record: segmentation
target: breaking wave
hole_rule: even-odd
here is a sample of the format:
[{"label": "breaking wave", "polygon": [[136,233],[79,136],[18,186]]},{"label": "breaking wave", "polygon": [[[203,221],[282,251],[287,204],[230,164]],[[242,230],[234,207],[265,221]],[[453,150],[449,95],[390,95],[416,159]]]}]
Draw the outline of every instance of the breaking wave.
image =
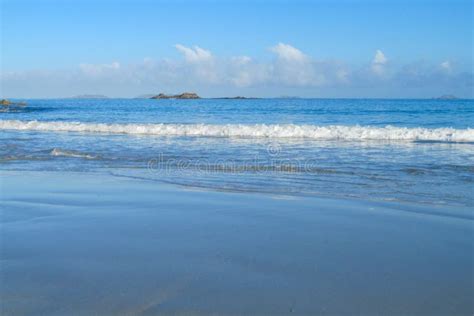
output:
[{"label": "breaking wave", "polygon": [[319,140],[366,140],[411,141],[456,142],[474,142],[474,129],[470,128],[465,129],[443,128],[412,128],[389,126],[382,127],[366,126],[348,126],[336,125],[328,126],[281,124],[228,124],[224,125],[202,124],[116,124],[68,122],[27,121],[11,120],[0,120],[0,130],[23,130],[65,132],[102,133],[168,136],[213,137],[271,138],[301,138]]}]

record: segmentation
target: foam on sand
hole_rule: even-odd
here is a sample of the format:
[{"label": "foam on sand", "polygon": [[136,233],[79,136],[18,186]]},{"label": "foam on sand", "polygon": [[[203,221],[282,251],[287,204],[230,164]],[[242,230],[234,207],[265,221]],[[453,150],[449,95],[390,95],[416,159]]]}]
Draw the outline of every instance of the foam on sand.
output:
[{"label": "foam on sand", "polygon": [[11,120],[0,120],[0,130],[22,130],[64,132],[104,133],[167,136],[214,137],[272,138],[302,138],[318,140],[372,140],[417,141],[462,142],[474,142],[474,129],[470,128],[465,129],[443,128],[412,128],[389,126],[382,127],[366,126],[347,126],[335,125],[327,126],[284,124],[227,124],[223,125],[203,124],[116,124],[68,122],[29,121]]}]

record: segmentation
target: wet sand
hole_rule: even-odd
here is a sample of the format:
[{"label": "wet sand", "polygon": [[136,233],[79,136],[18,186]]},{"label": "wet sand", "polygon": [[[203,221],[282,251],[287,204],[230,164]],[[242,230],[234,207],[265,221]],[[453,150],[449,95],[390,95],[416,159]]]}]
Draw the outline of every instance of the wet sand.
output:
[{"label": "wet sand", "polygon": [[2,315],[338,315],[472,315],[474,291],[474,230],[472,210],[437,206],[415,206],[404,204],[236,193],[200,191],[148,181],[82,173],[30,172],[0,171],[0,258],[0,298]]}]

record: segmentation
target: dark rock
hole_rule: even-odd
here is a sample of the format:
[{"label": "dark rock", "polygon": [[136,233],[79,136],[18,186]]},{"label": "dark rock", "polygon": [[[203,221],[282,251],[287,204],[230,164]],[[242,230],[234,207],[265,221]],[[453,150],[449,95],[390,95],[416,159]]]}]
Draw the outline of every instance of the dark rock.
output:
[{"label": "dark rock", "polygon": [[234,100],[234,99],[238,100],[245,99],[257,99],[259,98],[251,97],[236,96],[234,97],[224,97],[214,98],[217,99],[230,99]]},{"label": "dark rock", "polygon": [[184,92],[184,93],[176,95],[166,95],[163,93],[161,93],[150,98],[153,99],[200,99],[200,97],[195,93]]},{"label": "dark rock", "polygon": [[1,101],[0,99],[0,105],[3,106],[7,107],[10,106],[24,106],[27,104],[24,102],[12,102],[6,99],[2,99]]}]

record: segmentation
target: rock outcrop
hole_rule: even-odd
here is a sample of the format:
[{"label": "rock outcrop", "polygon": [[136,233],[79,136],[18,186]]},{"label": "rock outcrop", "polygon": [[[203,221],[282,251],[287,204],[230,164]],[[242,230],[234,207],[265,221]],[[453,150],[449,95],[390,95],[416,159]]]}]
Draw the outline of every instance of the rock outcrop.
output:
[{"label": "rock outcrop", "polygon": [[176,95],[166,95],[163,93],[161,93],[150,98],[153,99],[200,99],[200,97],[195,93],[184,92],[184,93]]},{"label": "rock outcrop", "polygon": [[2,99],[1,101],[0,99],[0,105],[5,107],[12,106],[24,106],[27,104],[24,102],[13,102],[6,99]]},{"label": "rock outcrop", "polygon": [[252,97],[236,96],[234,97],[219,97],[214,99],[229,99],[236,100],[251,99],[257,99],[259,98]]}]

